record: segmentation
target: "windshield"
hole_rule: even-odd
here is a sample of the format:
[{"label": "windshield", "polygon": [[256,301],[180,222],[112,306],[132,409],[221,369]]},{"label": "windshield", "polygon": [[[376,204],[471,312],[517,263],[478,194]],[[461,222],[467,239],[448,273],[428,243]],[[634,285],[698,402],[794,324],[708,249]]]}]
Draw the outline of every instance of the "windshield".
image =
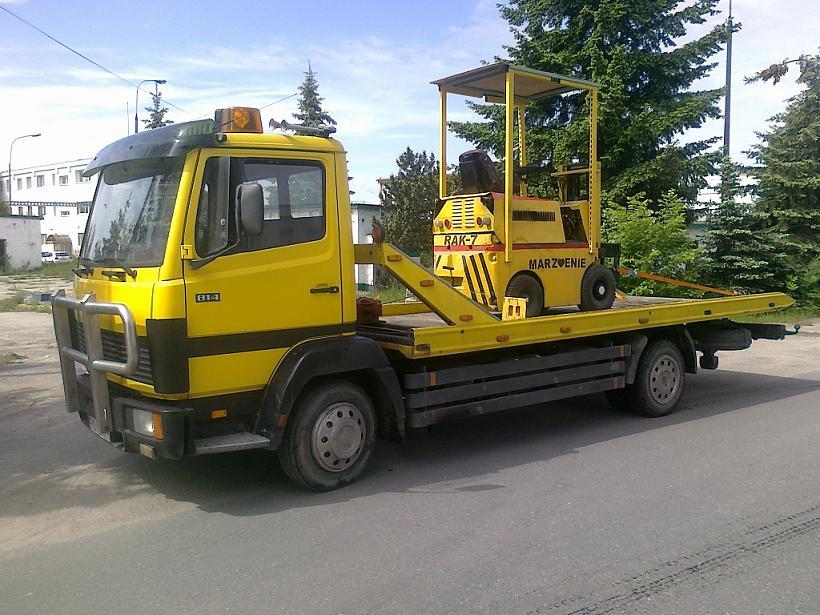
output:
[{"label": "windshield", "polygon": [[159,266],[163,260],[172,214],[180,180],[184,157],[134,160],[113,164],[103,169],[89,218],[80,258],[84,263],[138,266]]}]

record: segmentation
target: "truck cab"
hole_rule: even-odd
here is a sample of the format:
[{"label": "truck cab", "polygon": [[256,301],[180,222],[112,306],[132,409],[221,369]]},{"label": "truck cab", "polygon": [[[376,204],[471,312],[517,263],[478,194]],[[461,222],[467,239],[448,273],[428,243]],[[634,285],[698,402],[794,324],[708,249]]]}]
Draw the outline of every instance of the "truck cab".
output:
[{"label": "truck cab", "polygon": [[[130,136],[103,149],[90,163],[84,174],[99,177],[74,283],[76,299],[55,298],[55,322],[63,354],[67,399],[93,431],[127,449],[151,456],[176,457],[207,449],[207,440],[225,434],[263,430],[257,412],[274,370],[288,350],[305,340],[353,334],[356,316],[353,256],[345,152],[336,140],[319,136],[263,134],[258,110],[235,108],[217,111],[215,119],[177,124]],[[75,379],[74,362],[97,362],[97,368]]]}]

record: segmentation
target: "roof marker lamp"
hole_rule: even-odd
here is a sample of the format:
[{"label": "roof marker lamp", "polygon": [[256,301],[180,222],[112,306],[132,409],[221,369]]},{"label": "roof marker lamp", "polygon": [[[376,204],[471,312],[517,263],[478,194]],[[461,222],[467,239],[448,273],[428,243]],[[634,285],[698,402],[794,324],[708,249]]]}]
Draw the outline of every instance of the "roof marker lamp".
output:
[{"label": "roof marker lamp", "polygon": [[233,133],[263,133],[260,109],[245,107],[231,107],[223,109],[216,109],[215,116],[216,129],[218,132]]}]

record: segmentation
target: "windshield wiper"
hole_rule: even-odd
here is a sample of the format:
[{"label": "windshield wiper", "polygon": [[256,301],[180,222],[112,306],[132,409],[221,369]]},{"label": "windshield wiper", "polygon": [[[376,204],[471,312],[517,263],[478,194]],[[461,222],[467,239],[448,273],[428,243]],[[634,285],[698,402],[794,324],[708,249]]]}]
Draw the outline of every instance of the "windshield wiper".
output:
[{"label": "windshield wiper", "polygon": [[90,259],[82,257],[78,259],[78,267],[72,269],[72,272],[79,277],[84,277],[93,274],[95,262]]},{"label": "windshield wiper", "polygon": [[84,259],[88,262],[103,265],[112,265],[124,270],[126,274],[134,280],[136,280],[137,272],[122,261],[115,257],[109,257],[95,261],[88,259]]}]

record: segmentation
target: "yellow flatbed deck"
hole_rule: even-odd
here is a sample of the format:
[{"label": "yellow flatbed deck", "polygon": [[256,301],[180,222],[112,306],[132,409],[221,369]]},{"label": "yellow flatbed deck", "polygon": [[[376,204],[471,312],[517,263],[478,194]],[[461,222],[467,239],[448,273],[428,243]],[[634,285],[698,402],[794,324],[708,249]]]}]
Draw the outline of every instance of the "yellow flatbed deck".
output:
[{"label": "yellow flatbed deck", "polygon": [[535,318],[504,321],[464,295],[389,244],[356,245],[356,263],[382,265],[418,297],[421,303],[414,306],[402,304],[384,306],[385,317],[381,324],[358,326],[359,333],[373,338],[385,348],[397,351],[410,360],[597,336],[716,320],[772,311],[790,306],[795,302],[782,292],[698,300],[654,297],[630,297],[616,303],[617,307],[604,311],[574,312],[569,308]]}]

